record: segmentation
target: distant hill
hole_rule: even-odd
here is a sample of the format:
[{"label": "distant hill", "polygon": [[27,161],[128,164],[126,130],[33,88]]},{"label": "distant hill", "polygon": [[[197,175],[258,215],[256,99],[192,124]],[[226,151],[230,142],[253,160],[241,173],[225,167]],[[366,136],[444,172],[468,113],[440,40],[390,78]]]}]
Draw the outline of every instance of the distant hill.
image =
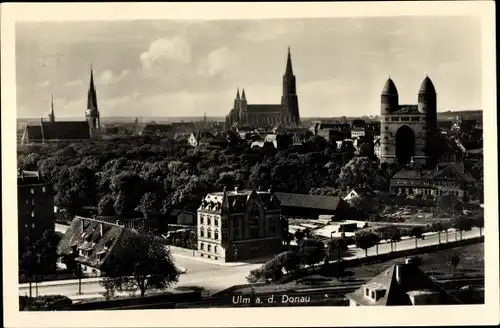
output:
[{"label": "distant hill", "polygon": [[463,119],[471,119],[482,120],[483,115],[483,111],[481,110],[466,110],[464,111],[454,111],[438,112],[438,120],[448,120],[455,119],[457,116]]}]

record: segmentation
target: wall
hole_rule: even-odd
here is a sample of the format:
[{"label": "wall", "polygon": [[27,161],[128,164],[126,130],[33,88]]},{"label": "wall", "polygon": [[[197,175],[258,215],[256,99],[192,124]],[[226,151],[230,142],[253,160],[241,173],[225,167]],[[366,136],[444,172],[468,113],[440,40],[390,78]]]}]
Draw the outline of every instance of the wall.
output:
[{"label": "wall", "polygon": [[172,253],[181,255],[190,256],[195,256],[195,250],[192,250],[184,248],[168,245],[169,248]]},{"label": "wall", "polygon": [[[236,262],[265,256],[280,253],[282,250],[282,241],[281,237],[274,237],[272,238],[260,238],[258,239],[233,242],[227,247],[226,252],[226,262]],[[237,255],[235,255],[235,250],[237,251]]]}]

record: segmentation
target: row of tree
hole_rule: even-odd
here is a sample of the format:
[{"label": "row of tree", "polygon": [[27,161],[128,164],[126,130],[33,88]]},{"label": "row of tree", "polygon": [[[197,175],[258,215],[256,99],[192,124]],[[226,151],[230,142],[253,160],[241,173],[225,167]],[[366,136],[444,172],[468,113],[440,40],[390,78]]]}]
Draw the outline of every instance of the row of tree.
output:
[{"label": "row of tree", "polygon": [[[462,231],[469,231],[475,226],[481,229],[484,225],[483,218],[479,216],[473,217],[461,216],[453,221],[447,222],[437,222],[426,227],[419,226],[405,227],[389,226],[372,230],[362,230],[356,233],[354,238],[332,238],[325,242],[316,238],[306,231],[297,231],[294,236],[298,246],[297,251],[286,251],[276,256],[271,260],[267,262],[260,268],[252,270],[247,278],[248,282],[253,283],[261,281],[278,281],[285,275],[294,273],[298,271],[303,272],[306,268],[311,267],[323,261],[326,268],[334,255],[337,261],[334,271],[338,278],[342,273],[342,265],[338,263],[342,260],[342,254],[348,250],[348,245],[354,244],[359,248],[365,250],[365,257],[369,248],[376,247],[376,254],[378,254],[378,245],[383,240],[387,240],[391,248],[391,252],[396,250],[397,243],[401,241],[403,236],[409,236],[415,239],[415,247],[418,248],[418,240],[426,238],[423,233],[433,231],[438,233],[439,243],[441,243],[441,234],[451,228],[455,228],[462,240]],[[446,233],[446,240],[448,243],[448,233]],[[455,236],[456,241],[459,236]]]},{"label": "row of tree", "polygon": [[195,148],[189,147],[185,140],[165,139],[149,137],[132,137],[125,139],[109,139],[80,143],[59,143],[19,148],[18,164],[21,169],[38,170],[54,187],[56,205],[73,214],[78,214],[82,207],[96,206],[100,215],[115,215],[125,217],[143,216],[147,218],[164,215],[174,207],[195,212],[206,193],[221,190],[225,187],[253,188],[266,190],[272,187],[275,191],[306,193],[315,188],[334,188],[340,195],[353,187],[366,184],[376,190],[387,190],[390,174],[389,169],[380,169],[375,161],[367,157],[353,157],[352,153],[338,149],[317,136],[304,145],[281,150],[270,148],[249,148],[244,145],[229,146],[225,149]]},{"label": "row of tree", "polygon": [[[415,242],[415,247],[418,247],[418,239],[424,239],[424,232],[436,232],[438,235],[438,243],[441,243],[441,234],[445,231],[446,241],[448,243],[448,229],[455,228],[455,234],[459,233],[461,240],[463,231],[470,231],[474,226],[480,228],[480,234],[482,234],[482,229],[484,226],[484,218],[481,216],[470,217],[466,216],[460,216],[454,220],[445,222],[436,222],[431,225],[426,227],[416,226],[409,228],[402,229],[396,226],[390,226],[374,231],[364,230],[357,232],[354,238],[354,242],[357,247],[364,250],[367,257],[368,248],[377,247],[376,252],[378,255],[378,245],[382,239],[389,241],[392,252],[396,245],[402,238],[402,236],[406,235],[414,238]],[[459,239],[456,234],[455,239]]]}]

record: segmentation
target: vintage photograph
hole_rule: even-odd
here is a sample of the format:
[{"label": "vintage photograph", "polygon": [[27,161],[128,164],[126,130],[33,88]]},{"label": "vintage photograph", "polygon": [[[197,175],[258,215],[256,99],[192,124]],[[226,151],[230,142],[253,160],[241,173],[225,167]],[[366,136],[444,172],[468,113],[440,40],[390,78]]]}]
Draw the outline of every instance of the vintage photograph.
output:
[{"label": "vintage photograph", "polygon": [[477,305],[485,304],[485,204],[484,169],[485,133],[482,19],[472,14],[456,16],[367,16],[257,19],[151,19],[67,21],[16,21],[15,31],[18,283],[19,311],[63,311],[283,307],[331,307]]}]

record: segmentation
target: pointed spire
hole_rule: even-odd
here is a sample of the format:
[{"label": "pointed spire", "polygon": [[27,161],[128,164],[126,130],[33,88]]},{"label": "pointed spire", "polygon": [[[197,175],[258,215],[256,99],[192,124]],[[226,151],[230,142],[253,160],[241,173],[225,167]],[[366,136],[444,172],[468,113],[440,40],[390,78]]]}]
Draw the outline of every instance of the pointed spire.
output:
[{"label": "pointed spire", "polygon": [[54,122],[55,120],[54,105],[53,98],[53,94],[51,94],[51,100],[50,111],[49,118],[51,122]]},{"label": "pointed spire", "polygon": [[293,75],[292,63],[291,58],[291,54],[290,47],[288,47],[288,54],[287,58],[286,73],[284,74],[289,75]]},{"label": "pointed spire", "polygon": [[237,91],[236,100],[240,100],[240,97],[239,88],[238,86]]},{"label": "pointed spire", "polygon": [[241,99],[244,100],[246,100],[246,97],[244,88],[243,87]]},{"label": "pointed spire", "polygon": [[93,75],[93,71],[92,64],[90,64],[90,79],[88,92],[87,109],[91,111],[98,111],[97,100],[96,92]]}]

